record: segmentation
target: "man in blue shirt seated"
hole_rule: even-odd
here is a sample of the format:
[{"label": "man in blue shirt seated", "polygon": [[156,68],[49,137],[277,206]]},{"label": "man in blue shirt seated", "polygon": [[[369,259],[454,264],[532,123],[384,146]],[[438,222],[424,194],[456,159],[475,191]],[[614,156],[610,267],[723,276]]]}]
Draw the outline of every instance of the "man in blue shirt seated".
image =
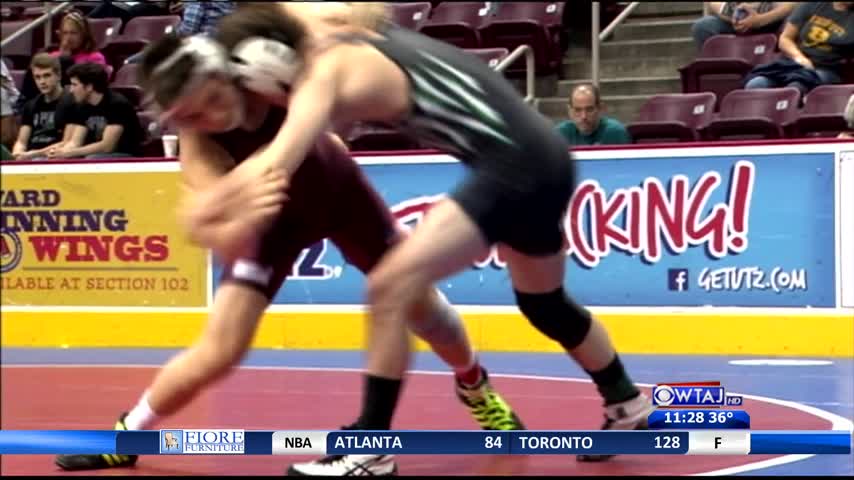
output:
[{"label": "man in blue shirt seated", "polygon": [[591,84],[583,84],[575,87],[570,95],[568,108],[570,120],[561,122],[556,128],[571,145],[590,145],[631,144],[632,140],[626,128],[616,119],[601,115],[602,105],[599,89]]}]

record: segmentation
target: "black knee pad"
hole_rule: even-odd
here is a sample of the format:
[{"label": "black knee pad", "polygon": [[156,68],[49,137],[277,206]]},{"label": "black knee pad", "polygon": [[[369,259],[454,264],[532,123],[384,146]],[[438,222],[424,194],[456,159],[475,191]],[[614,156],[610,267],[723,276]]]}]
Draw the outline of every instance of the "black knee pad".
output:
[{"label": "black knee pad", "polygon": [[562,287],[552,292],[543,294],[531,294],[514,291],[518,307],[532,325],[545,335],[561,344],[567,350],[572,350],[584,341],[592,324],[592,318],[586,310],[573,302]]}]

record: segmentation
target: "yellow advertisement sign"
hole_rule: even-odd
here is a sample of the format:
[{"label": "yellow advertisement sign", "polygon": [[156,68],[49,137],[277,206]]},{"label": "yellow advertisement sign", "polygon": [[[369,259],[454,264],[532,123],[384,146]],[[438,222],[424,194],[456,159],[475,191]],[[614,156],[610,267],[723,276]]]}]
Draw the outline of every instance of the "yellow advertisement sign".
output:
[{"label": "yellow advertisement sign", "polygon": [[3,173],[0,195],[0,278],[3,306],[114,306],[137,307],[198,307],[206,305],[206,251],[189,244],[176,222],[175,207],[179,192],[177,172],[137,171],[131,172]]}]

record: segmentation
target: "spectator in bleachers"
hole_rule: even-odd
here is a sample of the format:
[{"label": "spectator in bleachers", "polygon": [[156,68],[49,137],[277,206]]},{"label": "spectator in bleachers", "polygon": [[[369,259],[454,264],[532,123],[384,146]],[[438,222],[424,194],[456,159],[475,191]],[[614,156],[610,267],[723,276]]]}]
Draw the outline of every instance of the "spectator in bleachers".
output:
[{"label": "spectator in bleachers", "polygon": [[[104,65],[110,75],[113,68],[109,66],[103,54],[97,50],[95,39],[88,21],[79,10],[70,10],[62,19],[59,33],[60,41],[59,48],[48,53],[59,58],[63,73],[67,72],[72,65],[83,63],[95,63]],[[19,105],[34,99],[39,95],[39,91],[32,76],[32,71],[28,70],[24,78]],[[68,85],[68,80],[65,76],[61,80],[63,85]]]},{"label": "spectator in bleachers", "polygon": [[234,2],[230,1],[194,1],[185,3],[182,19],[176,30],[179,35],[188,36],[200,33],[210,34],[215,28],[221,17],[230,13],[234,8]]},{"label": "spectator in bleachers", "polygon": [[782,26],[785,20],[794,10],[798,2],[705,2],[710,14],[699,19],[692,26],[692,33],[698,48],[702,49],[703,45],[707,39],[715,35],[724,34],[744,34],[777,33]]},{"label": "spectator in bleachers", "polygon": [[21,126],[12,153],[16,160],[24,160],[46,158],[51,148],[60,148],[71,139],[74,128],[70,123],[76,110],[73,97],[64,90],[60,82],[61,74],[61,66],[58,58],[45,53],[41,53],[34,56],[31,62],[30,69],[41,94],[25,104],[22,114]]},{"label": "spectator in bleachers", "polygon": [[70,142],[59,148],[50,149],[48,153],[50,158],[64,158],[83,157],[92,159],[136,156],[144,137],[142,128],[133,105],[122,95],[108,89],[108,74],[102,65],[90,63],[74,65],[68,73],[71,82],[70,90],[77,105],[77,111],[72,122],[75,128]]},{"label": "spectator in bleachers", "polygon": [[178,2],[162,1],[108,1],[103,2],[92,10],[87,17],[92,18],[120,18],[124,26],[134,18],[142,16],[151,16],[170,15],[170,5]]},{"label": "spectator in bleachers", "polygon": [[61,24],[59,49],[50,53],[55,56],[66,56],[71,58],[74,64],[87,63],[96,63],[106,66],[107,62],[103,54],[97,50],[97,45],[89,23],[80,11],[73,10],[64,16]]},{"label": "spectator in bleachers", "polygon": [[848,124],[849,132],[844,132],[839,135],[839,138],[854,138],[854,94],[849,99],[845,111],[845,118]]},{"label": "spectator in bleachers", "polygon": [[[177,34],[183,36],[189,36],[197,34],[211,34],[222,17],[230,13],[235,7],[235,1],[194,1],[183,4],[183,11],[182,20],[178,25],[176,29]],[[126,63],[139,63],[144,53],[140,52],[133,55],[126,60]]]},{"label": "spectator in bleachers", "polygon": [[17,126],[16,112],[14,106],[19,97],[19,93],[14,80],[5,63],[0,59],[0,148],[0,154],[2,160],[6,160],[11,159],[11,155],[8,150],[15,138]]},{"label": "spectator in bleachers", "polygon": [[747,75],[745,88],[775,88],[789,86],[797,88],[804,95],[819,85],[841,83],[842,60],[854,58],[854,2],[803,2],[790,17],[779,40],[779,48],[786,57],[770,63],[757,66]]},{"label": "spectator in bleachers", "polygon": [[568,108],[570,120],[561,122],[556,128],[560,132],[570,145],[601,145],[628,144],[632,142],[631,137],[625,127],[616,119],[602,115],[602,104],[599,89],[593,84],[583,84],[575,87],[570,95]]}]

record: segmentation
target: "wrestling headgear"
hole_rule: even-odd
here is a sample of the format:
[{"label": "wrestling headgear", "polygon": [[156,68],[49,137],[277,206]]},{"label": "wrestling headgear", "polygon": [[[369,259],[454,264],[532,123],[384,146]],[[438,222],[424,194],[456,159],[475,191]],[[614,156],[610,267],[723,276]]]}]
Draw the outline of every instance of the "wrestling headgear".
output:
[{"label": "wrestling headgear", "polygon": [[199,81],[212,74],[219,74],[236,80],[247,89],[266,96],[278,96],[286,94],[289,86],[293,81],[301,63],[296,51],[292,48],[278,41],[260,37],[248,38],[237,45],[230,54],[214,39],[200,34],[183,39],[181,46],[154,69],[154,75],[161,74],[189,56],[195,62],[192,73],[182,90],[180,96],[193,92]]},{"label": "wrestling headgear", "polygon": [[288,45],[271,39],[260,37],[250,37],[236,45],[231,53],[231,65],[240,78],[241,84],[248,89],[266,96],[280,96],[286,94],[294,80],[301,65],[299,57],[296,51]]}]

